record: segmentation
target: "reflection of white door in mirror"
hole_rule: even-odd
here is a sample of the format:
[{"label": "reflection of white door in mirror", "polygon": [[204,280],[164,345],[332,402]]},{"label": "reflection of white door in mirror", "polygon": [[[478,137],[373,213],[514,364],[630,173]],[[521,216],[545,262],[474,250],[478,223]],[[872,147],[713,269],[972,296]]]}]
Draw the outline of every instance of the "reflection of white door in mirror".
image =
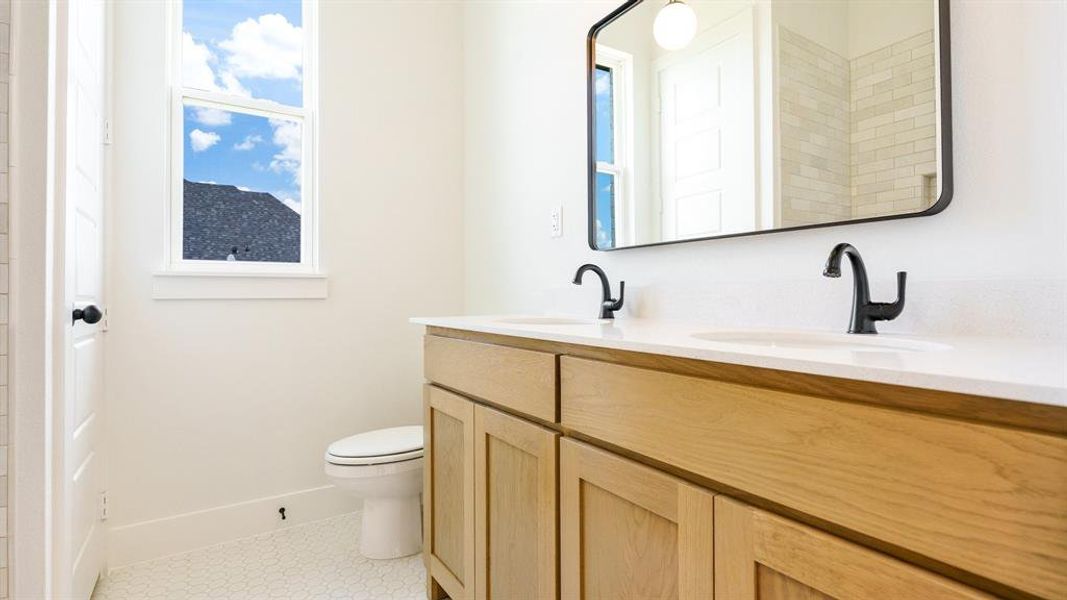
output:
[{"label": "reflection of white door in mirror", "polygon": [[653,61],[653,80],[658,88],[653,100],[658,103],[657,142],[651,146],[660,155],[652,157],[661,215],[662,239],[670,240],[705,237],[750,231],[757,228],[759,216],[755,190],[755,90],[752,10],[746,10],[721,24],[700,33],[685,51],[667,54]]}]

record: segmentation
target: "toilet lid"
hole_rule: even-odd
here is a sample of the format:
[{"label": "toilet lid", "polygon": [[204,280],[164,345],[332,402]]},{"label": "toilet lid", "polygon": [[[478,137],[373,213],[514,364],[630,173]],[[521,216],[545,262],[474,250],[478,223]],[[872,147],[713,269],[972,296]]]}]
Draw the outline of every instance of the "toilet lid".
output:
[{"label": "toilet lid", "polygon": [[378,464],[408,460],[423,456],[423,426],[402,426],[371,431],[347,437],[330,444],[327,451],[327,459],[334,464]]}]

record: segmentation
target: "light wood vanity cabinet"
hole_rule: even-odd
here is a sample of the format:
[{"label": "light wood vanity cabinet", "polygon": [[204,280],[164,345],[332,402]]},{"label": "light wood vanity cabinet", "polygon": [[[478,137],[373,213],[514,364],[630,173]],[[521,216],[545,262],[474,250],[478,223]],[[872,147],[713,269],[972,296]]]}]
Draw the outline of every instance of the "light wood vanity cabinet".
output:
[{"label": "light wood vanity cabinet", "polygon": [[425,553],[429,576],[429,597],[535,599],[660,598],[738,600],[1041,598],[1067,598],[1067,410],[975,397],[525,339],[432,328],[427,338]]}]

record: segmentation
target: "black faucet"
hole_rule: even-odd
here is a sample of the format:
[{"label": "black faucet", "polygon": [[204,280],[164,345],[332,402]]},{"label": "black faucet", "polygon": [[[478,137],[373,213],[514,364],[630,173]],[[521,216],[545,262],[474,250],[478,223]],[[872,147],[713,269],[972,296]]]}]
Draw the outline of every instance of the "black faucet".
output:
[{"label": "black faucet", "polygon": [[823,272],[823,276],[837,278],[841,276],[840,267],[842,256],[847,255],[851,263],[854,277],[854,289],[851,321],[848,332],[852,334],[876,334],[875,321],[892,320],[901,314],[905,304],[906,272],[897,272],[897,300],[892,303],[875,303],[870,301],[870,290],[866,270],[860,254],[855,247],[847,243],[840,243],[834,247],[830,254]]},{"label": "black faucet", "polygon": [[610,283],[606,274],[600,267],[594,264],[585,264],[578,268],[573,280],[574,285],[581,285],[583,276],[588,271],[593,271],[600,279],[602,287],[602,300],[599,318],[604,319],[614,319],[614,311],[620,310],[623,307],[625,284],[624,280],[620,282],[620,293],[617,300],[611,297],[611,292]]}]

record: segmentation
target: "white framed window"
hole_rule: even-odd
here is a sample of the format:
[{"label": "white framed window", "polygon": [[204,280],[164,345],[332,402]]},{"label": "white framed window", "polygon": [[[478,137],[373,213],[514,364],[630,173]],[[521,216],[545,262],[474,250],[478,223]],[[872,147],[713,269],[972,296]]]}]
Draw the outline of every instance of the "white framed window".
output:
[{"label": "white framed window", "polygon": [[596,174],[596,240],[598,248],[604,249],[632,243],[633,146],[634,127],[633,120],[633,55],[598,43],[596,50],[596,61],[594,77],[595,144]]},{"label": "white framed window", "polygon": [[165,248],[165,272],[186,275],[306,275],[318,272],[318,205],[316,193],[317,26],[316,0],[262,0],[252,3],[209,0],[170,0],[170,175]]}]

